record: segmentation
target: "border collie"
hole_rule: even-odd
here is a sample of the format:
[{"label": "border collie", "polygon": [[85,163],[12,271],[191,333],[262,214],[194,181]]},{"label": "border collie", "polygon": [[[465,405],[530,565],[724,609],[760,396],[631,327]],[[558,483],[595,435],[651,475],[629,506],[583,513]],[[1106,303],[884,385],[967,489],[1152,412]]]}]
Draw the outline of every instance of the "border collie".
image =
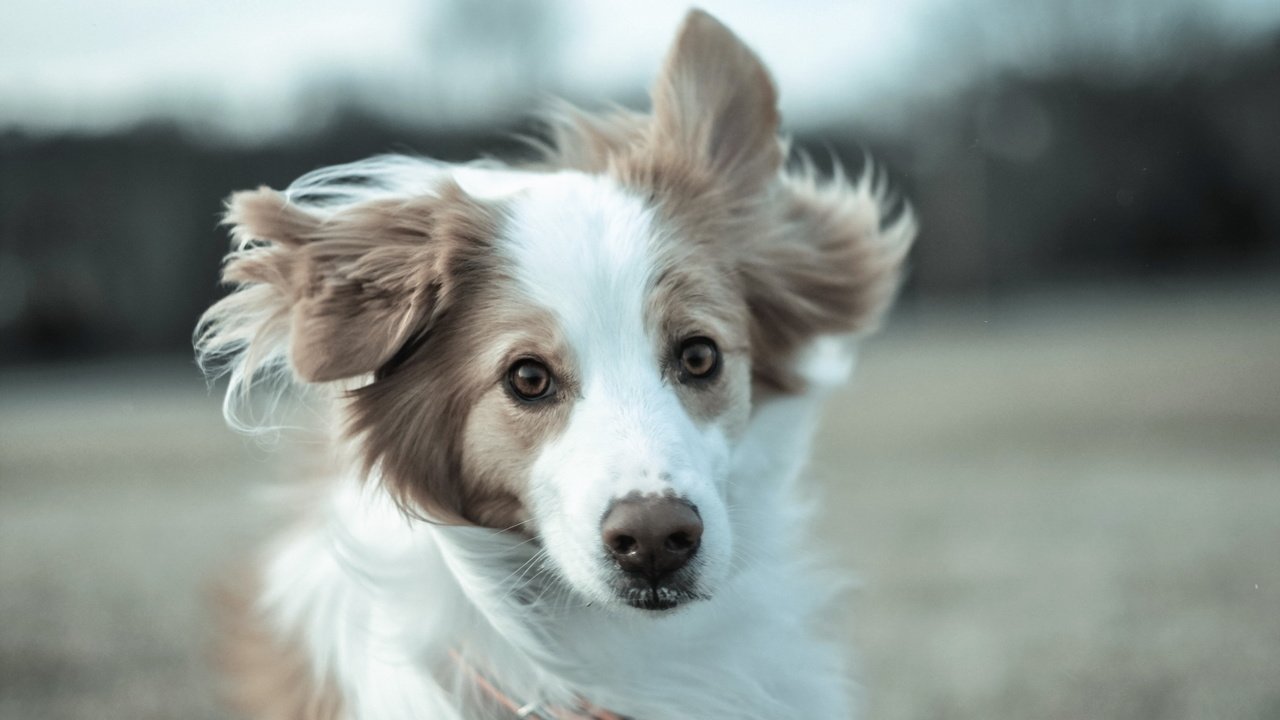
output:
[{"label": "border collie", "polygon": [[755,54],[711,16],[695,10],[686,17],[651,92],[652,112],[555,110],[536,162],[453,164],[389,155],[310,173],[283,192],[265,188],[233,194],[225,217],[235,241],[222,275],[233,291],[204,314],[195,341],[207,371],[229,373],[226,411],[233,424],[251,389],[279,379],[320,399],[333,427],[304,512],[252,565],[220,631],[234,699],[251,718],[386,720],[502,718],[768,719],[850,717],[844,650],[822,623],[841,581],[816,567],[809,510],[796,488],[821,399],[851,371],[854,341],[874,327],[889,304],[916,227],[909,209],[896,211],[874,170],[822,179],[803,158],[787,164],[773,82]]}]

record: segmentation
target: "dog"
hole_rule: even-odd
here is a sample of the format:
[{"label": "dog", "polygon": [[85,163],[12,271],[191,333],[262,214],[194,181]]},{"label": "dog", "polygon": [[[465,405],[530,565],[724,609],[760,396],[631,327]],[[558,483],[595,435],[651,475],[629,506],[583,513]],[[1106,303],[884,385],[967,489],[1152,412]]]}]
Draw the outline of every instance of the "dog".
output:
[{"label": "dog", "polygon": [[853,708],[843,649],[822,624],[843,582],[823,568],[809,533],[811,504],[797,486],[822,398],[850,375],[856,342],[877,326],[895,292],[916,226],[909,208],[895,201],[871,165],[854,180],[837,171],[825,179],[803,158],[789,162],[772,79],[756,55],[719,21],[696,9],[685,18],[652,90],[650,114],[618,109],[594,115],[563,105],[550,114],[536,161],[453,164],[389,155],[313,172],[281,192],[265,188],[232,195],[225,216],[235,243],[222,272],[233,291],[206,311],[196,332],[197,353],[209,372],[229,374],[225,411],[234,422],[250,393],[279,379],[316,397],[333,426],[322,481],[309,488],[308,511],[253,562],[219,630],[233,700],[249,717],[396,720],[502,718],[765,719],[850,717]]}]

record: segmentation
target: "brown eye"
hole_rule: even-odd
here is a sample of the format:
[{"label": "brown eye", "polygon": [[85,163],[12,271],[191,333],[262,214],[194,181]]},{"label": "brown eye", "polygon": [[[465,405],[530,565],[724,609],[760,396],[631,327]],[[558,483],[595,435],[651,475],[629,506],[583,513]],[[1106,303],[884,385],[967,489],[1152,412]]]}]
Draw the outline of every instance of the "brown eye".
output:
[{"label": "brown eye", "polygon": [[699,379],[706,379],[712,376],[719,367],[719,354],[716,346],[712,340],[704,337],[697,337],[685,341],[681,346],[679,356],[682,375],[688,378]]},{"label": "brown eye", "polygon": [[550,395],[554,390],[551,373],[545,365],[535,360],[529,359],[518,360],[509,370],[507,380],[510,391],[519,399],[525,401],[532,401],[542,399]]}]

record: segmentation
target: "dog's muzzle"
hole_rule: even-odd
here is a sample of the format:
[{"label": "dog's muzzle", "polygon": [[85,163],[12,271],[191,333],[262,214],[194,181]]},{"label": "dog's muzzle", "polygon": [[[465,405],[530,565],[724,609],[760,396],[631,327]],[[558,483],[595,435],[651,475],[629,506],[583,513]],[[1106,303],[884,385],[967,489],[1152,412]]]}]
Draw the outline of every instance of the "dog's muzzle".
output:
[{"label": "dog's muzzle", "polygon": [[606,553],[619,571],[614,584],[621,598],[629,604],[642,609],[661,610],[671,609],[681,602],[696,598],[693,588],[693,573],[686,567],[699,549],[704,525],[695,506],[684,500],[669,496],[646,495],[626,497],[615,502],[606,513],[602,521],[601,534]]}]

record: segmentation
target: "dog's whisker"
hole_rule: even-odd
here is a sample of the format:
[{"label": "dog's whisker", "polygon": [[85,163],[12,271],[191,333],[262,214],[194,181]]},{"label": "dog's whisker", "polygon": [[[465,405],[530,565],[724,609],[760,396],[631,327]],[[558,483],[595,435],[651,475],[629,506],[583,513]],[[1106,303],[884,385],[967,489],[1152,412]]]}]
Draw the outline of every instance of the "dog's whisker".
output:
[{"label": "dog's whisker", "polygon": [[505,598],[520,590],[526,583],[524,577],[532,568],[536,567],[544,561],[548,556],[546,550],[540,550],[523,563],[514,571],[506,576],[503,580],[498,583],[499,587],[505,586],[508,588],[504,595]]},{"label": "dog's whisker", "polygon": [[[504,528],[498,529],[492,531],[492,535],[500,535],[527,524],[533,522],[533,518],[529,518],[512,524]],[[526,543],[534,538],[531,538],[525,541]]]}]

